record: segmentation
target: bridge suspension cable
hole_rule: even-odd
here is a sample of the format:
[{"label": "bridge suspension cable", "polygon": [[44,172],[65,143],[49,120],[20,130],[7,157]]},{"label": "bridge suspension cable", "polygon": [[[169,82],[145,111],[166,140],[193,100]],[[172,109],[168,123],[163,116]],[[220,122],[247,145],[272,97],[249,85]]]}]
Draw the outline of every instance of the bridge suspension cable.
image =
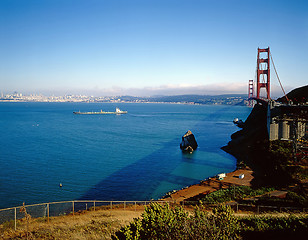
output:
[{"label": "bridge suspension cable", "polygon": [[281,83],[280,79],[276,70],[276,69],[273,59],[272,55],[270,52],[271,61],[272,61],[275,72],[280,85],[285,97],[286,97],[286,98],[289,103],[289,100]]}]

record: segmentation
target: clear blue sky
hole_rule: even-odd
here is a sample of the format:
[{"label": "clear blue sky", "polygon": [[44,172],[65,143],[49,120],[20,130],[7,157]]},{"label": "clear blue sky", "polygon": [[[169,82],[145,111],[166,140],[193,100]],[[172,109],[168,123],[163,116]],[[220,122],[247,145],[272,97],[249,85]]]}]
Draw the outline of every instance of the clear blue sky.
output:
[{"label": "clear blue sky", "polygon": [[[27,93],[62,94],[73,94],[114,95],[125,94],[140,95],[196,93],[200,94],[227,93],[247,93],[248,80],[255,78],[257,48],[270,47],[280,78],[287,89],[308,84],[307,70],[308,62],[308,0],[276,0],[260,1],[238,0],[24,0],[0,0],[0,91],[7,93],[14,91]],[[272,70],[273,92],[278,83]]]}]

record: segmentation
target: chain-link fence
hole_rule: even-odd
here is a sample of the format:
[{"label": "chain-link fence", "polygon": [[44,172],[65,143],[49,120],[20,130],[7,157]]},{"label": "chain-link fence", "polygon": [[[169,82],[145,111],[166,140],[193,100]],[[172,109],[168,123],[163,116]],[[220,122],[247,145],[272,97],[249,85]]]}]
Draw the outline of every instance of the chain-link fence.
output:
[{"label": "chain-link fence", "polygon": [[0,212],[0,224],[11,221],[14,221],[15,227],[16,228],[17,219],[21,219],[25,217],[25,213],[23,209],[33,218],[46,217],[49,222],[49,217],[60,216],[62,215],[73,214],[77,212],[87,210],[91,210],[95,211],[99,208],[111,209],[115,208],[120,209],[128,209],[136,210],[138,206],[144,206],[152,202],[165,203],[169,203],[166,201],[109,201],[87,200],[75,200],[73,201],[68,201],[56,202],[44,203],[29,205],[20,206],[11,208],[1,209]]},{"label": "chain-link fence", "polygon": [[[7,222],[13,221],[15,230],[17,225],[17,220],[21,219],[25,217],[25,211],[33,218],[45,217],[49,223],[49,217],[60,216],[62,215],[73,214],[80,211],[84,211],[89,210],[94,211],[98,209],[129,209],[135,211],[141,206],[144,206],[152,202],[161,203],[167,203],[171,205],[181,205],[186,208],[192,208],[201,202],[193,201],[172,202],[168,201],[110,201],[88,200],[76,200],[72,201],[68,201],[44,203],[30,205],[26,205],[17,207],[2,209],[0,211],[0,224]],[[258,214],[265,212],[291,212],[295,213],[300,212],[307,212],[308,208],[279,207],[275,206],[266,206],[243,204],[239,204],[235,202],[227,204],[236,212],[242,211],[245,212],[249,212]],[[207,204],[203,206],[210,209],[218,205],[216,204]]]}]

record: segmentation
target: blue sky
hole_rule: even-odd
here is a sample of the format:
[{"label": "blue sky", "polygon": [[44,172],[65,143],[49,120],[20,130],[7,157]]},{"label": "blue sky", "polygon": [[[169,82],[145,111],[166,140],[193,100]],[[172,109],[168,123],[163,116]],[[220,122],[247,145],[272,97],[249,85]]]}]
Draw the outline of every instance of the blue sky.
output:
[{"label": "blue sky", "polygon": [[[7,93],[14,91],[26,93],[62,94],[121,95],[191,94],[247,93],[248,79],[255,79],[257,48],[270,47],[280,79],[287,90],[308,84],[306,69],[308,65],[308,2],[304,0],[285,1],[281,0],[256,1],[242,0],[26,0],[0,0],[0,91]],[[273,94],[279,96],[278,82],[272,70],[272,84]]]}]

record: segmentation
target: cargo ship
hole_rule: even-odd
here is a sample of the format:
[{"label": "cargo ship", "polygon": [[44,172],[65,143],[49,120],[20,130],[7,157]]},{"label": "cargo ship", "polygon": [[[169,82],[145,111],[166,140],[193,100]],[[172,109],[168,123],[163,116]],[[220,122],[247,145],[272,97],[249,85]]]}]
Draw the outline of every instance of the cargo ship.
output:
[{"label": "cargo ship", "polygon": [[115,112],[106,112],[101,110],[100,112],[86,112],[74,111],[73,114],[84,114],[88,115],[95,114],[126,114],[127,112],[128,111],[123,111],[118,108],[117,107]]}]

